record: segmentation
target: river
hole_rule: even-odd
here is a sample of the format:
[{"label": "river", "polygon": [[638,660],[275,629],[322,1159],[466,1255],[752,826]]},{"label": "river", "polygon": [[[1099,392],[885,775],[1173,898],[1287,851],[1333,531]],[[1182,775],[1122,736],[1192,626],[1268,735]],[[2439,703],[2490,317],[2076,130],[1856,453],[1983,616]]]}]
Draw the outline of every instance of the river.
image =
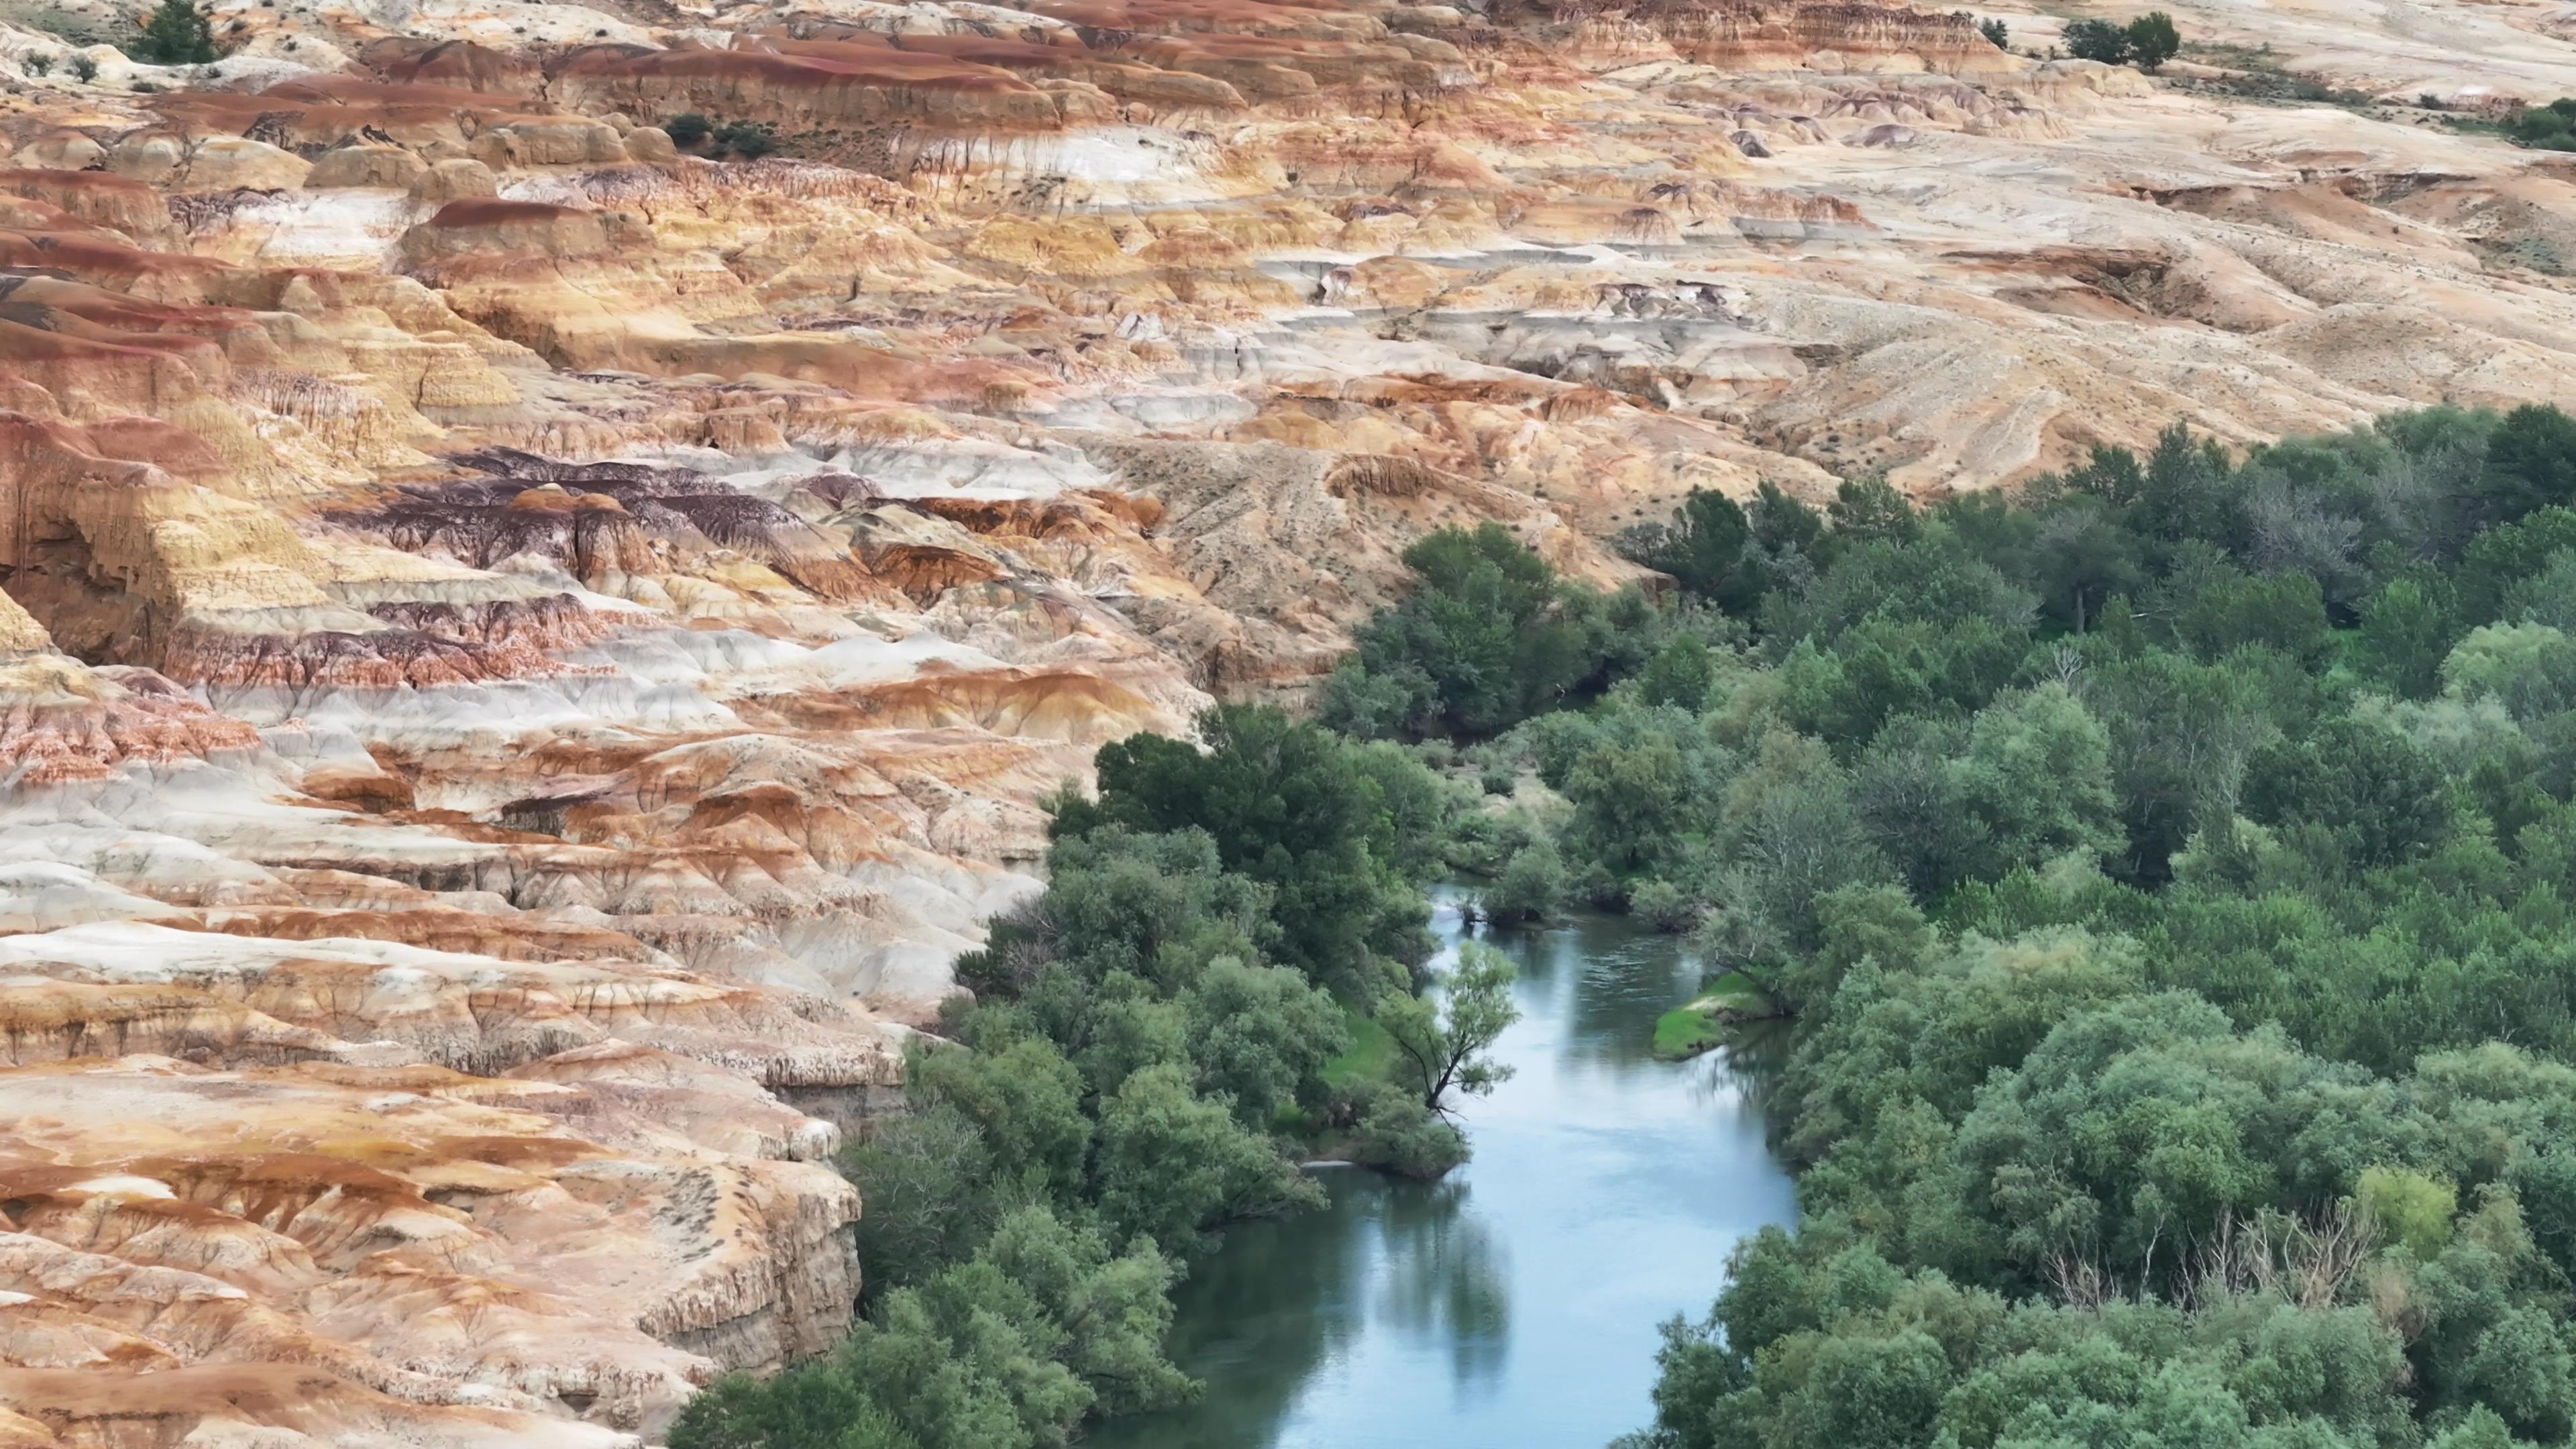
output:
[{"label": "river", "polygon": [[[1794,1217],[1793,1184],[1766,1151],[1758,1112],[1746,1093],[1753,1074],[1717,1052],[1680,1065],[1656,1061],[1649,1050],[1656,1016],[1694,995],[1699,976],[1672,938],[1644,932],[1623,918],[1588,915],[1562,928],[1491,936],[1520,965],[1515,994],[1523,1015],[1496,1047],[1517,1074],[1463,1111],[1475,1158],[1443,1182],[1424,1186],[1353,1169],[1320,1169],[1331,1203],[1324,1211],[1236,1228],[1176,1293],[1175,1360],[1208,1384],[1203,1401],[1185,1410],[1099,1424],[1084,1442],[1094,1449],[1591,1449],[1647,1422],[1657,1324],[1678,1311],[1700,1317],[1721,1285],[1726,1255],[1739,1237]],[[1454,892],[1438,893],[1434,927],[1453,952],[1462,929]]]}]

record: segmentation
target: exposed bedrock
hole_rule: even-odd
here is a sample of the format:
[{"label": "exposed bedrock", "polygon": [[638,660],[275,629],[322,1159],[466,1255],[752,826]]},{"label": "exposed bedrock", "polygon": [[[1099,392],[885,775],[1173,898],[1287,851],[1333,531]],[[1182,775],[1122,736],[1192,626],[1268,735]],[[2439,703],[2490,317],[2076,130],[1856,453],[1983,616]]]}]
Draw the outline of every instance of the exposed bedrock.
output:
[{"label": "exposed bedrock", "polygon": [[[932,1022],[983,922],[1037,887],[1048,795],[1133,730],[1180,731],[1213,698],[1305,704],[1359,623],[1406,588],[1401,552],[1431,529],[1493,520],[1586,583],[1652,582],[1611,544],[1698,489],[1826,491],[1870,471],[1923,499],[2010,485],[2179,421],[2235,447],[2429,402],[2496,407],[2576,396],[2576,172],[2436,117],[2576,94],[2576,51],[2546,17],[2446,0],[2377,12],[2170,0],[2193,49],[2159,77],[2048,56],[2063,22],[2010,9],[2011,54],[1958,14],[1854,0],[1439,4],[1121,0],[629,4],[428,0],[309,7],[217,0],[214,66],[151,67],[0,21],[0,1443],[608,1447],[650,1442],[699,1383],[821,1352],[847,1328],[864,1191],[831,1170],[840,1145],[900,1098],[904,1036]],[[2380,100],[2325,107],[2236,98],[2298,80]],[[134,7],[81,0],[109,34]]]}]

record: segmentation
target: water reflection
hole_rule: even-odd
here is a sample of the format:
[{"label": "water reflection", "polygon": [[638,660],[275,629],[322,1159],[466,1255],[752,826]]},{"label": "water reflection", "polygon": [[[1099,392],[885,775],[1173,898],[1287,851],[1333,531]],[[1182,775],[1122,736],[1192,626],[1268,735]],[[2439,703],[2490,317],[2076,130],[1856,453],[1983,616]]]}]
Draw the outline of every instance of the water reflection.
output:
[{"label": "water reflection", "polygon": [[1378,1308],[1383,1320],[1397,1330],[1449,1348],[1454,1386],[1463,1394],[1500,1370],[1509,1334],[1510,1302],[1506,1287],[1508,1254],[1483,1222],[1460,1211],[1469,1189],[1454,1179],[1423,1190],[1387,1194],[1377,1224],[1385,1258]]},{"label": "water reflection", "polygon": [[[1525,1015],[1498,1046],[1518,1074],[1465,1112],[1476,1160],[1440,1185],[1407,1184],[1348,1169],[1324,1170],[1325,1211],[1230,1231],[1222,1250],[1177,1291],[1176,1359],[1209,1384],[1204,1401],[1184,1411],[1102,1425],[1090,1442],[1111,1449],[1394,1449],[1431,1444],[1480,1449],[1598,1445],[1645,1420],[1657,1322],[1677,1311],[1704,1312],[1735,1239],[1793,1212],[1789,1182],[1767,1156],[1751,1095],[1761,1078],[1759,1042],[1734,1063],[1721,1053],[1678,1066],[1651,1058],[1654,1018],[1696,992],[1699,975],[1671,939],[1638,932],[1620,919],[1590,918],[1560,929],[1495,939],[1521,966],[1515,993]],[[1433,924],[1454,945],[1462,926],[1446,906]]]}]

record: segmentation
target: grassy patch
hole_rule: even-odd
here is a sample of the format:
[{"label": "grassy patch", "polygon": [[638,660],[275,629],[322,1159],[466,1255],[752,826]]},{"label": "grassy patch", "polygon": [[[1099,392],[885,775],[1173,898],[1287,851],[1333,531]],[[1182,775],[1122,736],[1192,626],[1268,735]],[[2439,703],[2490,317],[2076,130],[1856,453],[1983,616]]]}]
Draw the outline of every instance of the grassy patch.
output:
[{"label": "grassy patch", "polygon": [[1666,1060],[1681,1060],[1723,1044],[1727,1024],[1694,1005],[1685,1005],[1664,1013],[1656,1022],[1653,1044],[1654,1056]]},{"label": "grassy patch", "polygon": [[1350,1048],[1326,1064],[1322,1074],[1328,1084],[1337,1088],[1365,1080],[1383,1080],[1388,1076],[1394,1051],[1392,1038],[1381,1025],[1355,1005],[1346,1002],[1343,1009],[1352,1044]]},{"label": "grassy patch", "polygon": [[1736,1023],[1780,1016],[1779,1006],[1755,983],[1738,971],[1718,978],[1702,996],[1657,1018],[1653,1044],[1656,1057],[1677,1061],[1724,1044]]}]

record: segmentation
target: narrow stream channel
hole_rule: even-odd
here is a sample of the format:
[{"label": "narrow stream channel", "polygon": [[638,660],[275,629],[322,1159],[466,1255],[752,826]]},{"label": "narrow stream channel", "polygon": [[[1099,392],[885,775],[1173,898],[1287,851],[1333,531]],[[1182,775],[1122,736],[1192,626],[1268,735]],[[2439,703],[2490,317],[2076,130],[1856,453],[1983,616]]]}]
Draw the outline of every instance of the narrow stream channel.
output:
[{"label": "narrow stream channel", "polygon": [[[1475,1160],[1441,1183],[1421,1186],[1350,1169],[1322,1169],[1332,1200],[1326,1211],[1236,1229],[1178,1292],[1175,1359],[1209,1387],[1193,1408],[1101,1425],[1085,1442],[1097,1449],[1593,1449],[1647,1420],[1657,1323],[1677,1312],[1700,1316],[1720,1286],[1727,1252],[1740,1237],[1794,1216],[1793,1184],[1768,1154],[1744,1069],[1719,1052],[1679,1065],[1655,1061],[1649,1050],[1656,1016],[1693,996],[1699,977],[1672,937],[1643,932],[1623,918],[1586,916],[1563,928],[1491,937],[1518,962],[1521,1018],[1497,1046],[1517,1074],[1464,1113]],[[1462,931],[1456,892],[1438,892],[1434,927],[1452,951]]]}]

